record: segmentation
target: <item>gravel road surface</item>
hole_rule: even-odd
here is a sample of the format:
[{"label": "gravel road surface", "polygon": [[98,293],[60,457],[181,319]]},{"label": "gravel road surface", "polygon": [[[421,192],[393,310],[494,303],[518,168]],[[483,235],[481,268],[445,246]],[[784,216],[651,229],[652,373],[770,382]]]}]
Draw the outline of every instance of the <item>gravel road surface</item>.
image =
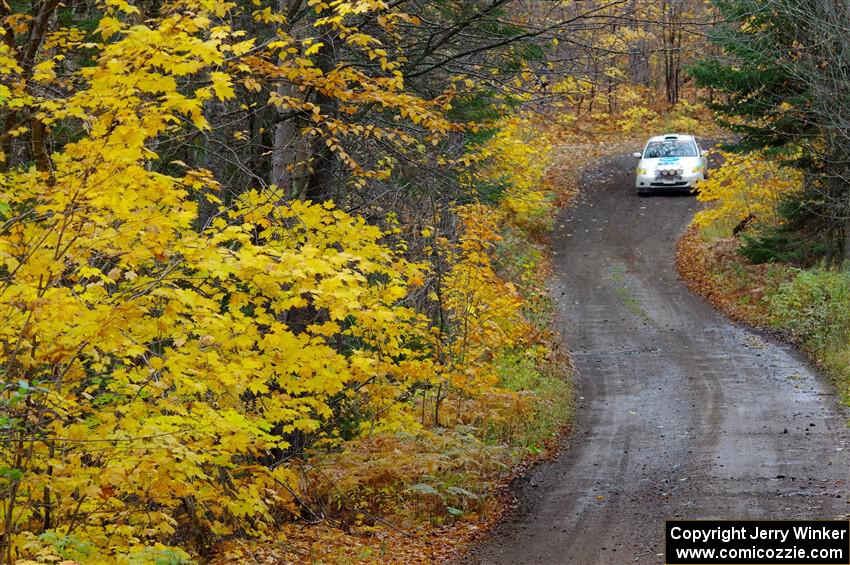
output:
[{"label": "gravel road surface", "polygon": [[763,518],[845,518],[850,510],[848,486],[850,471],[847,418],[827,380],[817,374],[793,348],[732,323],[686,289],[675,273],[674,246],[698,206],[694,198],[669,196],[637,197],[633,188],[634,158],[614,157],[586,177],[581,198],[561,216],[554,238],[555,274],[551,289],[558,302],[559,324],[576,363],[579,403],[576,428],[558,459],[544,464],[517,486],[520,508],[463,561],[467,563],[506,564],[662,564],[664,518]]}]

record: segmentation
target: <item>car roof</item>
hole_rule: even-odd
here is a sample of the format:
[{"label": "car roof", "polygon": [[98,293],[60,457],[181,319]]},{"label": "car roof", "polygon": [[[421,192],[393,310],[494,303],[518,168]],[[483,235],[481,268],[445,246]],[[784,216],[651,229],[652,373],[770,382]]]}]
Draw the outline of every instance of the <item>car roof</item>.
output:
[{"label": "car roof", "polygon": [[695,141],[695,137],[693,135],[683,134],[670,133],[666,134],[652,137],[647,142],[656,142],[668,140],[679,141]]}]

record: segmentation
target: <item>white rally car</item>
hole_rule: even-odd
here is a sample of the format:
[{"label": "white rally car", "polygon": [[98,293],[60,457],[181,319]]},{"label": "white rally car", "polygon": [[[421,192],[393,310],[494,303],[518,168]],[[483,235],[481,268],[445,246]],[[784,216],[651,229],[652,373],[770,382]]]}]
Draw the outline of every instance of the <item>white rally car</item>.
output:
[{"label": "white rally car", "polygon": [[635,184],[638,194],[645,194],[665,190],[685,190],[692,191],[697,182],[706,178],[706,155],[692,135],[668,134],[660,136],[652,137],[647,143],[643,151],[639,153],[634,153],[634,157],[639,159]]}]

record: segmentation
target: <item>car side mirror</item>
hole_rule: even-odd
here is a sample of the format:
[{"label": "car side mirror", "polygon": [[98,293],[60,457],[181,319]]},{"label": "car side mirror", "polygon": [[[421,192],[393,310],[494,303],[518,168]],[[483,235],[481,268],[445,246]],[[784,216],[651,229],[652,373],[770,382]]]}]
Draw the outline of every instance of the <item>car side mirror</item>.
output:
[{"label": "car side mirror", "polygon": [[633,152],[633,157],[637,159],[640,159],[642,156],[643,155],[639,152],[635,152],[634,154]]}]

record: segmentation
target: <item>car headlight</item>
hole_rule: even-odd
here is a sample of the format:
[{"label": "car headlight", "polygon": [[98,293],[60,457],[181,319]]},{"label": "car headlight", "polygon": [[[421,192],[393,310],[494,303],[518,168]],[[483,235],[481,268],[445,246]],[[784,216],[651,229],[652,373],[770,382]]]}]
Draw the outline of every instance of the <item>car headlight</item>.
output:
[{"label": "car headlight", "polygon": [[635,172],[639,175],[646,175],[647,173],[647,169],[638,167]]}]

